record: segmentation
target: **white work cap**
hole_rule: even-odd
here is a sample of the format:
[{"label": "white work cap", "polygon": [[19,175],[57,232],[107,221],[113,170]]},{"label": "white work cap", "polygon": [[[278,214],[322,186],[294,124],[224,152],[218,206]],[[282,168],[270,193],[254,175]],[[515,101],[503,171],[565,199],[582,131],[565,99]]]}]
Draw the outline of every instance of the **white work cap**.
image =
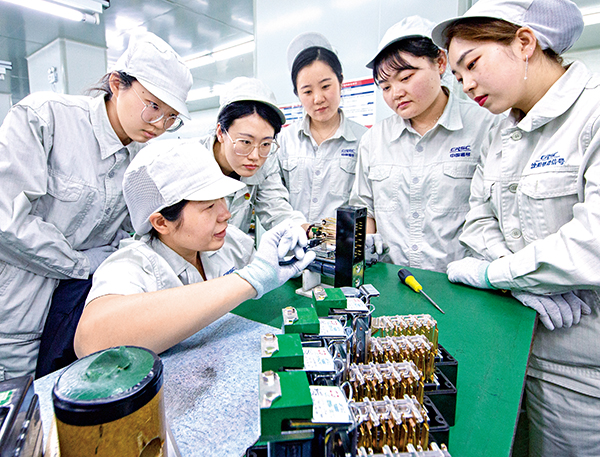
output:
[{"label": "white work cap", "polygon": [[136,78],[150,93],[185,117],[190,119],[190,115],[186,105],[186,98],[194,80],[189,69],[178,54],[167,43],[157,36],[149,32],[142,32],[131,35],[127,50],[118,60],[111,71],[120,71]]},{"label": "white work cap", "polygon": [[234,102],[241,101],[255,101],[263,103],[274,109],[283,124],[287,121],[282,111],[278,108],[276,99],[274,94],[268,87],[268,86],[258,79],[245,77],[237,77],[232,80],[224,89],[220,97],[220,106],[218,114],[219,117],[224,108]]},{"label": "white work cap", "polygon": [[501,19],[516,25],[528,27],[532,29],[542,49],[551,49],[559,55],[570,49],[580,36],[584,27],[583,16],[576,4],[569,0],[480,0],[462,16],[447,20],[440,23],[433,29],[432,38],[439,47],[445,47],[447,39],[447,29],[453,24],[465,18],[486,18]]},{"label": "white work cap", "polygon": [[244,183],[228,177],[223,174],[212,153],[196,140],[159,140],[143,148],[132,161],[126,170],[123,181],[123,193],[131,218],[132,225],[137,234],[142,235],[149,232],[152,226],[148,219],[150,215],[183,200],[198,201],[209,201],[227,196],[245,187]]},{"label": "white work cap", "polygon": [[326,37],[319,33],[315,32],[305,32],[295,37],[288,46],[287,51],[287,59],[289,71],[291,71],[296,58],[303,50],[313,47],[321,47],[329,50],[335,53],[334,49]]},{"label": "white work cap", "polygon": [[371,61],[365,65],[366,67],[372,69],[377,58],[388,46],[399,41],[411,38],[427,38],[431,39],[431,32],[436,23],[415,15],[404,19],[390,27],[385,33],[378,46],[377,52]]}]

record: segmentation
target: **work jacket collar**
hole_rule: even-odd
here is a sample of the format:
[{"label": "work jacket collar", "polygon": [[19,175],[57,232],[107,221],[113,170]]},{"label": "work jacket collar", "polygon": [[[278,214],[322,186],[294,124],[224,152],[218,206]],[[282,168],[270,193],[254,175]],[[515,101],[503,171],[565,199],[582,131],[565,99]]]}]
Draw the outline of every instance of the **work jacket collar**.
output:
[{"label": "work jacket collar", "polygon": [[[338,113],[340,114],[340,125],[334,134],[330,139],[342,138],[349,142],[357,141],[357,139],[348,122],[344,113],[342,109],[338,109]],[[298,131],[299,136],[303,134],[308,137],[312,137],[310,129],[310,117],[305,112],[304,114],[301,125]]]},{"label": "work jacket collar", "polygon": [[90,115],[94,133],[101,151],[101,157],[103,160],[125,148],[129,151],[130,154],[134,154],[142,147],[139,143],[132,141],[129,145],[124,146],[118,137],[113,128],[108,117],[104,95],[93,97],[90,103]]},{"label": "work jacket collar", "polygon": [[[430,131],[439,128],[445,128],[446,130],[453,131],[459,130],[463,128],[461,113],[458,99],[451,93],[449,89],[442,85],[442,88],[449,98],[442,114],[436,123],[436,125],[432,127]],[[392,128],[392,141],[399,139],[402,134],[406,131],[416,133],[411,124],[410,120],[404,119],[398,115],[395,115],[396,121]]]},{"label": "work jacket collar", "polygon": [[525,116],[521,120],[522,112],[519,110],[511,110],[509,117],[518,128],[524,131],[530,132],[541,127],[547,123],[565,113],[576,101],[585,89],[587,84],[593,75],[585,65],[576,61],[569,66],[567,70],[550,88],[544,95]]},{"label": "work jacket collar", "polygon": [[200,274],[195,266],[190,263],[157,238],[155,238],[150,241],[151,248],[166,261],[177,276],[181,279],[183,284],[185,285],[198,282]]}]

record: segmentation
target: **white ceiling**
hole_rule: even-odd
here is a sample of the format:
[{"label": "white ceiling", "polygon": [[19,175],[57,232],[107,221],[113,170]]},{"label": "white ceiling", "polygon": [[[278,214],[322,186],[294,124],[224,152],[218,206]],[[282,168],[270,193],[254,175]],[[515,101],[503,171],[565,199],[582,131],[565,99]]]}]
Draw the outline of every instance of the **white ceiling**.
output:
[{"label": "white ceiling", "polygon": [[[128,32],[137,27],[143,27],[165,39],[184,58],[228,44],[251,38],[254,34],[254,2],[259,0],[111,0],[110,5],[100,16],[100,25],[73,22],[6,3],[0,2],[0,60],[12,62],[12,69],[7,72],[5,81],[0,80],[0,93],[12,93],[13,104],[29,93],[27,66],[25,58],[57,38],[64,38],[89,44],[107,47],[108,63],[115,61],[125,48]],[[225,83],[237,76],[251,76],[255,75],[253,54],[249,53],[192,70],[194,81],[194,89]],[[580,50],[600,47],[600,25],[586,27],[574,50]],[[214,99],[208,101],[190,102],[191,111],[212,107]],[[582,8],[600,7],[600,0],[574,0]],[[432,8],[435,2],[445,0],[426,0]]]}]

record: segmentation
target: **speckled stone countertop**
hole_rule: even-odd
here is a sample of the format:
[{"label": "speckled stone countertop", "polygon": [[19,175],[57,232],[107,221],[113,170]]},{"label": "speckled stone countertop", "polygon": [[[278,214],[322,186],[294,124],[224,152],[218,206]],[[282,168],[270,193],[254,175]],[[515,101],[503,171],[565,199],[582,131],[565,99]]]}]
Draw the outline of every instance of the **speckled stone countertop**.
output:
[{"label": "speckled stone countertop", "polygon": [[[181,456],[241,456],[259,438],[258,378],[260,371],[260,337],[267,332],[280,333],[280,330],[232,314],[228,314],[209,326],[160,355],[164,365],[164,387],[166,415]],[[56,372],[35,381],[34,388],[40,399],[44,436],[48,435],[53,413],[51,391],[60,372]]]}]

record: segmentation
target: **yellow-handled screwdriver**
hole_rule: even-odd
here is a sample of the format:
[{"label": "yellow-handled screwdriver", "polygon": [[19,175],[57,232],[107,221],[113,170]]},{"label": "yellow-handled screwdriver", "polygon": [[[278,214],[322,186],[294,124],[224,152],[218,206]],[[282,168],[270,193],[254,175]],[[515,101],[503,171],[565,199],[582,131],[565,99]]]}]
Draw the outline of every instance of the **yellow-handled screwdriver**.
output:
[{"label": "yellow-handled screwdriver", "polygon": [[402,283],[406,284],[408,286],[414,291],[418,293],[422,293],[443,315],[445,312],[424,292],[422,287],[409,270],[403,268],[398,271],[398,276]]}]

